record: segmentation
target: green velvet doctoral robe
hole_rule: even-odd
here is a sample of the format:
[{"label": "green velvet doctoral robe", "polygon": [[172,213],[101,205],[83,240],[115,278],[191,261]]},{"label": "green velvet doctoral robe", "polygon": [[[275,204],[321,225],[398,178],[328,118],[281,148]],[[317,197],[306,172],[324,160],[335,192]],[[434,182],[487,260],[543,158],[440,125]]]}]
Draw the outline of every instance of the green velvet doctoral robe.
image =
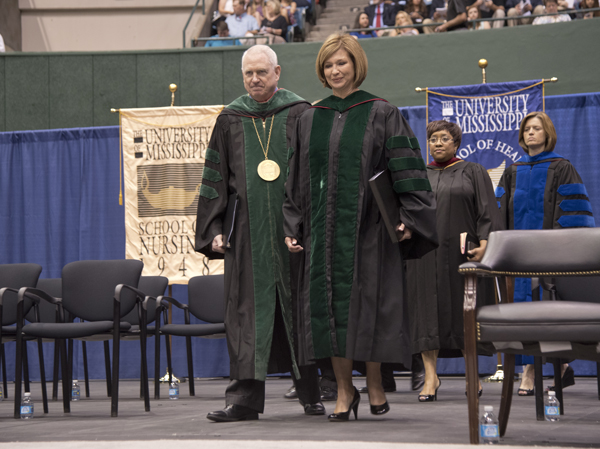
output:
[{"label": "green velvet doctoral robe", "polygon": [[[224,109],[218,118],[207,151],[198,207],[196,238],[196,250],[212,258],[222,258],[223,254],[212,252],[212,241],[215,236],[223,233],[223,223],[228,204],[229,194],[238,193],[238,203],[232,237],[225,253],[226,334],[230,359],[230,377],[237,380],[246,379],[264,380],[267,373],[290,371],[290,367],[277,362],[290,359],[272,352],[273,331],[277,300],[283,317],[288,345],[273,345],[293,350],[291,293],[290,254],[284,242],[282,209],[285,178],[287,171],[288,150],[298,116],[310,106],[305,100],[286,90],[280,88],[269,101],[260,104],[247,95],[238,98]],[[269,182],[260,178],[257,171],[258,164],[265,159],[258,135],[266,151],[268,141],[268,159],[277,162],[282,172],[276,180]]]},{"label": "green velvet doctoral robe", "polygon": [[[311,360],[335,356],[361,361],[398,362],[410,367],[411,355],[407,308],[406,282],[403,262],[405,258],[420,257],[437,246],[435,203],[417,139],[396,107],[363,91],[358,91],[343,99],[331,95],[304,113],[298,122],[286,191],[287,198],[284,205],[285,235],[296,238],[304,248],[304,266],[301,271],[297,308],[300,364]],[[370,178],[386,168],[390,170],[394,188],[401,202],[400,219],[413,233],[412,239],[399,244],[391,242],[368,182]]]}]

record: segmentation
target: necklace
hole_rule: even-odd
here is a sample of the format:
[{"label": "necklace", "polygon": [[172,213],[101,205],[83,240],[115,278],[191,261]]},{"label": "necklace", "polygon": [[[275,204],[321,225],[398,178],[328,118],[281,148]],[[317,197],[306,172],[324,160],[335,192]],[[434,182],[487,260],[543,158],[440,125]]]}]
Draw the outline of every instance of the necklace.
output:
[{"label": "necklace", "polygon": [[[252,118],[253,123],[258,139],[264,155],[266,159],[260,163],[257,168],[257,171],[260,178],[266,181],[274,181],[279,177],[280,173],[280,168],[278,164],[274,161],[268,159],[268,154],[272,132],[273,125],[274,121],[274,115],[272,119],[268,137],[267,142],[266,149],[264,146],[261,138],[255,123],[255,119]],[[265,124],[263,121],[263,128]]]}]

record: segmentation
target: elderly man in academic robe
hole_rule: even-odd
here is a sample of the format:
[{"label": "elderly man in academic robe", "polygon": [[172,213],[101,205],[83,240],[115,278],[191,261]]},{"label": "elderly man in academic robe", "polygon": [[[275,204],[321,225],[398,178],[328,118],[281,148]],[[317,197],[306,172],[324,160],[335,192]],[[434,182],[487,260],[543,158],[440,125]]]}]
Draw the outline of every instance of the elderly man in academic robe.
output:
[{"label": "elderly man in academic robe", "polygon": [[[326,413],[321,401],[316,366],[297,367],[294,355],[292,296],[295,287],[298,261],[288,251],[284,242],[282,206],[284,199],[284,185],[287,172],[288,152],[297,117],[311,105],[292,92],[277,87],[281,70],[275,52],[266,46],[257,45],[246,51],[242,58],[243,85],[249,94],[237,98],[222,111],[217,120],[206,154],[206,160],[198,205],[196,249],[209,257],[225,259],[226,334],[230,361],[230,383],[226,390],[226,408],[207,414],[209,420],[222,422],[258,419],[258,413],[264,413],[265,378],[268,373],[292,372],[300,402],[306,414],[321,415]],[[232,230],[223,228],[230,202],[237,202]]]}]

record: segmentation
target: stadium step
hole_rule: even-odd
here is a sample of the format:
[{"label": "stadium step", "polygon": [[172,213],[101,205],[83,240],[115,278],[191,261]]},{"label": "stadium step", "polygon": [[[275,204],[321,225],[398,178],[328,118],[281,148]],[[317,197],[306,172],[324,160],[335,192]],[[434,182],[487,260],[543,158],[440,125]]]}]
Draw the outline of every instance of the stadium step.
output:
[{"label": "stadium step", "polygon": [[367,4],[366,0],[328,0],[327,4],[327,8],[323,9],[316,25],[311,28],[311,30],[306,37],[306,41],[313,42],[323,42],[329,35],[340,31],[341,27],[353,28],[356,17],[360,11],[362,11]]}]

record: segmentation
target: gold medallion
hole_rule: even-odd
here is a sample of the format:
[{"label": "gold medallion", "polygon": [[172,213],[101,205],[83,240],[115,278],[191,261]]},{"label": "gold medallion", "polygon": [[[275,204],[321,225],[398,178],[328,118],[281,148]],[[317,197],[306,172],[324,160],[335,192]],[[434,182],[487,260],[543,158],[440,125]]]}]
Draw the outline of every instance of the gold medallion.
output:
[{"label": "gold medallion", "polygon": [[279,177],[280,173],[280,167],[275,161],[267,159],[263,161],[258,165],[257,171],[261,179],[268,181],[274,181]]}]

